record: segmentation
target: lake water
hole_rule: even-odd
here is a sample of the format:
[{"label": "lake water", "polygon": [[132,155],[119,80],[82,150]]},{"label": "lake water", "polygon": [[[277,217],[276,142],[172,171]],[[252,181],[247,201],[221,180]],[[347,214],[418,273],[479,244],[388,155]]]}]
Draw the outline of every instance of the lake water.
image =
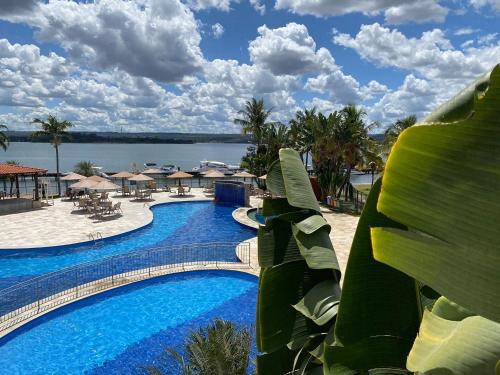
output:
[{"label": "lake water", "polygon": [[[105,171],[116,172],[124,170],[131,170],[132,163],[136,163],[138,168],[142,170],[144,162],[155,162],[159,165],[166,164],[173,164],[187,171],[198,165],[201,160],[215,160],[238,165],[248,146],[247,144],[206,143],[188,144],[88,144],[66,143],[60,146],[60,168],[61,172],[71,171],[78,162],[83,160],[90,161],[99,166],[103,167]],[[55,157],[55,150],[50,144],[46,143],[12,142],[6,152],[0,153],[0,161],[15,160],[24,165],[45,168],[54,173],[56,168]]]}]

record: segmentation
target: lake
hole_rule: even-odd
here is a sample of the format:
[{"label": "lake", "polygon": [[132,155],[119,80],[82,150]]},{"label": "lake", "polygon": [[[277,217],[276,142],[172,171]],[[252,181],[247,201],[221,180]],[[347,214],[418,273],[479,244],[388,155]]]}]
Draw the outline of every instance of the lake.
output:
[{"label": "lake", "polygon": [[[163,164],[173,164],[189,172],[193,167],[198,166],[201,160],[212,160],[224,162],[228,164],[239,165],[241,158],[246,152],[247,144],[206,143],[186,144],[97,144],[63,143],[60,148],[60,168],[61,172],[71,171],[78,162],[83,160],[92,162],[96,165],[103,167],[103,171],[114,172],[132,169],[132,164],[136,162],[138,169],[142,170],[145,162],[156,162],[159,166]],[[50,173],[56,171],[55,154],[55,149],[47,143],[12,142],[6,152],[0,152],[0,161],[17,160],[20,164],[48,169]]]}]

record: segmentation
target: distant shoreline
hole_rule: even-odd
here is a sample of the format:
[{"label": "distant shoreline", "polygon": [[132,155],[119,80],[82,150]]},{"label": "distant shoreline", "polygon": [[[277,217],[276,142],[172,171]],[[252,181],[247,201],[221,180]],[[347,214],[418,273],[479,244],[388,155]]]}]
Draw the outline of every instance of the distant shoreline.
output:
[{"label": "distant shoreline", "polygon": [[[72,138],[64,140],[64,143],[89,143],[112,144],[183,144],[206,143],[250,143],[251,137],[247,135],[237,134],[214,134],[182,133],[127,133],[105,132],[70,132]],[[31,132],[25,131],[8,131],[7,134],[11,142],[20,142],[47,143],[50,139],[47,137],[42,137],[35,139],[31,139]]]}]

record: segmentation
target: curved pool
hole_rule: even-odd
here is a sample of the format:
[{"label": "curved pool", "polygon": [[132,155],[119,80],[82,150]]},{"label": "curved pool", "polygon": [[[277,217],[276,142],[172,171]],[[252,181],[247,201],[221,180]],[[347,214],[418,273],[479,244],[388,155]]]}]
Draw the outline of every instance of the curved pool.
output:
[{"label": "curved pool", "polygon": [[81,244],[29,250],[0,250],[0,289],[7,287],[38,275],[59,270],[85,262],[94,261],[110,256],[140,250],[145,250],[156,247],[179,245],[193,243],[224,242],[240,242],[255,236],[255,231],[234,221],[232,217],[232,213],[235,207],[203,201],[204,202],[185,202],[162,204],[152,207],[154,219],[151,224],[141,229],[113,239],[105,239],[96,246],[92,244]]},{"label": "curved pool", "polygon": [[147,374],[145,366],[153,365],[166,374],[181,373],[173,360],[164,354],[166,348],[180,349],[189,331],[206,325],[217,317],[233,321],[240,326],[251,328],[255,320],[255,311],[258,283],[257,277],[233,271],[198,271],[164,276],[128,285],[93,296],[53,311],[23,326],[0,340],[0,374]]}]

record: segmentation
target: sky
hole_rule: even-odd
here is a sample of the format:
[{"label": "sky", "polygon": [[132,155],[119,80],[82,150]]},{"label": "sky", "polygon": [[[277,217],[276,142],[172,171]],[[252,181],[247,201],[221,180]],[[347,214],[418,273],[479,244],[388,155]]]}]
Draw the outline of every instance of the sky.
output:
[{"label": "sky", "polygon": [[323,113],[329,113],[347,104],[356,104],[365,110],[367,123],[376,122],[380,132],[397,119],[413,114],[421,118],[500,62],[500,0],[127,0],[68,1],[64,0],[0,0],[0,121],[11,130],[33,129],[32,118],[53,115],[73,123],[75,131],[174,132],[235,133],[241,131],[232,121],[251,97],[263,98],[267,107],[272,109],[272,120],[288,122],[298,110],[315,107]]}]

